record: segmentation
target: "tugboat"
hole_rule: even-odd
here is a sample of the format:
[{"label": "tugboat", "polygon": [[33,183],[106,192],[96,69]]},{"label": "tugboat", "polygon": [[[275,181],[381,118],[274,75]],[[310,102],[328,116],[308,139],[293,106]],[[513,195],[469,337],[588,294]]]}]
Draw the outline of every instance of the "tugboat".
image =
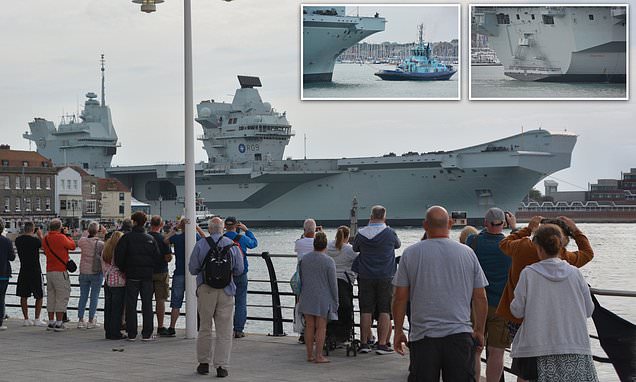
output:
[{"label": "tugboat", "polygon": [[452,65],[445,64],[432,57],[430,43],[424,43],[423,38],[423,24],[418,25],[419,37],[419,41],[416,47],[411,49],[412,56],[404,60],[397,66],[395,70],[382,70],[374,74],[383,80],[392,81],[422,81],[449,80],[456,72]]}]

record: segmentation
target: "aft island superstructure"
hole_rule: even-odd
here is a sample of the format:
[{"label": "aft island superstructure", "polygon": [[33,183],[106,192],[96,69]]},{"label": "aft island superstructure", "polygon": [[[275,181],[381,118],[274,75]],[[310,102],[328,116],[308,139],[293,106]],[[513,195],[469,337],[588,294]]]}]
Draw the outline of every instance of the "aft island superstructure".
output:
[{"label": "aft island superstructure", "polygon": [[488,36],[488,43],[504,66],[505,75],[523,81],[564,82],[599,82],[622,83],[626,82],[626,52],[627,6],[579,6],[575,5],[543,6],[484,6],[472,7],[472,27],[474,32]]},{"label": "aft island superstructure", "polygon": [[336,58],[347,49],[367,37],[378,32],[384,31],[386,20],[376,13],[376,17],[368,17],[346,16],[344,6],[303,6],[303,21],[302,34],[303,54],[303,82],[331,82]]}]

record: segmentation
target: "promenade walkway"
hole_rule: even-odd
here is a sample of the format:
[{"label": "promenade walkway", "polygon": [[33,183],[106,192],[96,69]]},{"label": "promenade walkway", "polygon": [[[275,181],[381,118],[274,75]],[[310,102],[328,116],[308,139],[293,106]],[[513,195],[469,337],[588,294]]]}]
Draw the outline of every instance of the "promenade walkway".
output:
[{"label": "promenade walkway", "polygon": [[[216,374],[212,370],[209,376],[196,375],[195,340],[185,340],[183,331],[178,331],[176,338],[160,338],[153,342],[108,341],[103,338],[103,329],[77,329],[70,323],[66,332],[55,333],[38,327],[21,327],[22,320],[12,319],[5,321],[9,330],[0,331],[0,381],[110,381],[183,381],[216,379]],[[408,364],[408,358],[397,355],[360,354],[356,357],[346,357],[344,350],[338,349],[330,355],[331,364],[320,364],[306,363],[304,345],[297,344],[297,336],[269,337],[265,335],[251,334],[244,338],[234,341],[229,377],[223,380],[231,381],[406,381]]]}]

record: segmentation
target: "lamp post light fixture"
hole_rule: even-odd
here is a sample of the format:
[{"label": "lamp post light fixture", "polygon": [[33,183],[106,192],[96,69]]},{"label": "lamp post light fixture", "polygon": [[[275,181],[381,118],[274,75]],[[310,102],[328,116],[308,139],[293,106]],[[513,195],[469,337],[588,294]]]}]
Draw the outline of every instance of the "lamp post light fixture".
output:
[{"label": "lamp post light fixture", "polygon": [[[185,161],[184,204],[186,223],[184,231],[185,239],[185,263],[188,264],[196,242],[196,232],[195,228],[196,220],[195,185],[194,140],[194,131],[192,58],[191,0],[183,0],[184,8],[184,99],[185,111],[184,117],[185,147]],[[185,282],[186,286],[185,298],[186,302],[186,338],[196,338],[197,332],[196,278],[186,272]],[[164,0],[132,0],[133,3],[141,4],[141,12],[150,13],[156,11],[156,5]],[[223,0],[228,3],[233,0]]]}]

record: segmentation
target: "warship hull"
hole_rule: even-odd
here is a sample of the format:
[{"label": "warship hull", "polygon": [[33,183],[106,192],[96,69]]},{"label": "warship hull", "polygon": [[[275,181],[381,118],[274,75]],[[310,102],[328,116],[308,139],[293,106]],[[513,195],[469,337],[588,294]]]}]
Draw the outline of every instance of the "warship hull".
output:
[{"label": "warship hull", "polygon": [[374,74],[379,77],[383,80],[390,81],[430,81],[449,80],[456,72],[456,70],[445,72],[417,73],[409,73],[392,70],[383,70]]},{"label": "warship hull", "polygon": [[585,82],[626,83],[626,19],[627,7],[596,6],[511,7],[505,6],[473,7],[473,30],[488,37],[488,43],[504,66],[504,74],[512,78],[523,81],[556,82]]},{"label": "warship hull", "polygon": [[302,28],[303,38],[302,42],[303,60],[303,82],[307,83],[314,82],[331,82],[336,58],[347,49],[372,34],[383,31],[385,27],[385,19],[377,17],[353,17],[344,15],[344,7],[336,7],[338,10],[337,14],[317,14],[313,11],[324,12],[321,7],[303,7],[310,12],[304,15]]},{"label": "warship hull", "polygon": [[[315,218],[320,224],[333,225],[349,222],[353,198],[358,202],[357,215],[363,220],[369,215],[372,205],[381,204],[387,207],[390,223],[394,225],[409,225],[420,224],[427,208],[433,205],[444,205],[448,210],[466,212],[469,222],[481,222],[486,210],[493,206],[514,211],[528,190],[547,175],[569,166],[576,136],[569,134],[553,134],[539,130],[469,148],[446,152],[407,156],[340,159],[274,161],[253,170],[209,171],[202,165],[197,168],[196,174],[197,193],[211,213],[223,216],[233,215],[253,226],[288,226],[301,224],[308,217]],[[132,188],[134,197],[151,205],[154,214],[161,209],[166,220],[183,215],[183,165],[153,165],[148,166],[114,167],[107,170],[108,174],[119,179]],[[164,196],[161,201],[157,200],[160,193]]]}]

